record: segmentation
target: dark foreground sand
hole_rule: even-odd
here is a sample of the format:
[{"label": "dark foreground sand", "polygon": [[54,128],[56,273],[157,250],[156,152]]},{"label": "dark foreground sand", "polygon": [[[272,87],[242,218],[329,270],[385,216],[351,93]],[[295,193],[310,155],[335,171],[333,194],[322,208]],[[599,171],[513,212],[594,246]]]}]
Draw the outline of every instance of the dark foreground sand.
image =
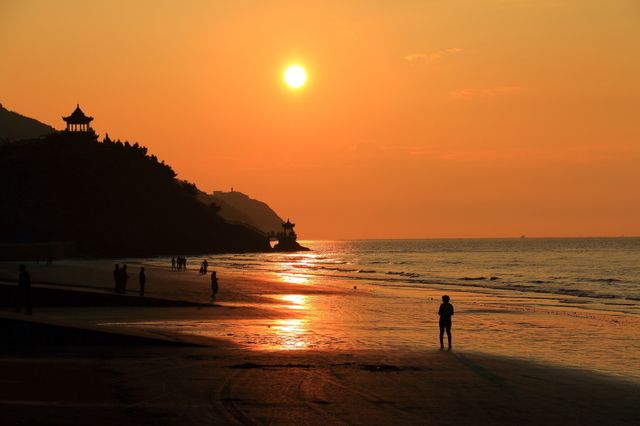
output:
[{"label": "dark foreground sand", "polygon": [[[418,351],[328,350],[251,350],[234,345],[231,341],[181,336],[131,338],[137,331],[127,328],[127,338],[118,339],[118,330],[96,326],[97,322],[123,318],[203,317],[229,320],[258,316],[278,317],[287,311],[262,307],[208,306],[155,307],[151,300],[142,308],[130,300],[123,303],[105,294],[103,306],[96,308],[52,306],[38,308],[27,326],[3,341],[0,363],[0,425],[249,424],[425,424],[448,425],[471,424],[572,424],[625,425],[640,424],[640,384],[594,373],[466,352],[427,350]],[[252,301],[251,294],[266,292],[252,288],[261,283],[242,282],[225,294],[229,300]],[[12,313],[5,305],[0,316],[5,336],[27,317]],[[56,269],[59,279],[75,285],[72,266]],[[207,292],[196,283],[185,293],[193,303]],[[166,291],[156,287],[151,293],[159,298],[173,299],[169,282]],[[86,299],[95,302],[99,290],[76,287],[75,292],[92,292]],[[274,286],[268,292],[289,291],[285,284]],[[84,295],[78,295],[73,302],[78,305]],[[45,333],[35,332],[49,326]]]},{"label": "dark foreground sand", "polygon": [[5,352],[1,359],[0,418],[3,425],[23,424],[82,425],[165,424],[185,425],[216,424],[512,424],[638,424],[639,387],[584,373],[501,359],[444,352],[413,354],[369,353],[335,354],[302,352],[250,353],[227,347],[151,347],[122,346],[50,348],[38,351],[15,348]]}]

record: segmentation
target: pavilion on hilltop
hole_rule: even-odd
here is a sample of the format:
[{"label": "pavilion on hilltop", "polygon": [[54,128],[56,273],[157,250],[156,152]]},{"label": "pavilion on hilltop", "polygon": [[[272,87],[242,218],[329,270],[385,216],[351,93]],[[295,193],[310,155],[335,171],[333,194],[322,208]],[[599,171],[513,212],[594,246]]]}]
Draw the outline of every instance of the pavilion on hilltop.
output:
[{"label": "pavilion on hilltop", "polygon": [[79,132],[87,132],[92,130],[90,124],[94,117],[86,116],[77,103],[76,109],[70,115],[66,117],[62,117],[67,124],[66,131]]}]

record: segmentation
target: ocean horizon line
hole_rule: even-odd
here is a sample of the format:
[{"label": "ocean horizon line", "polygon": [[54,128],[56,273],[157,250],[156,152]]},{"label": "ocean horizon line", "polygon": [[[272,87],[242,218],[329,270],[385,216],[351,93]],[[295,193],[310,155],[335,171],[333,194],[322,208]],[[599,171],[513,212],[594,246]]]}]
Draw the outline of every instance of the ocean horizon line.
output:
[{"label": "ocean horizon line", "polygon": [[458,240],[517,240],[528,239],[526,240],[572,239],[578,240],[583,239],[633,239],[640,238],[640,234],[638,235],[601,236],[520,236],[503,237],[497,236],[475,237],[410,237],[404,238],[400,237],[380,238],[304,238],[300,239],[301,242],[308,241],[320,241],[324,242],[337,241],[343,242],[354,241],[435,241]]}]

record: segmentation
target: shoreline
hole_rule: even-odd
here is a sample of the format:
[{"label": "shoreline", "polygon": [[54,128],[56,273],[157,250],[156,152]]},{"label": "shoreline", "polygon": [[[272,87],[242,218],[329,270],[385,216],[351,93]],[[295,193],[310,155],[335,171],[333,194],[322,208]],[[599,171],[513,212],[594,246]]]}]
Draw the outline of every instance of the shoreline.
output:
[{"label": "shoreline", "polygon": [[[465,346],[464,321],[495,311],[491,316],[520,316],[522,312],[510,313],[492,298],[475,304],[478,314],[471,311],[476,294],[452,293],[462,317],[454,319],[454,351],[437,351],[435,332],[424,346],[398,347],[403,335],[411,345],[417,335],[401,327],[388,330],[388,318],[378,315],[379,328],[372,328],[368,310],[383,306],[390,310],[388,290],[360,285],[357,290],[316,283],[305,284],[221,274],[219,300],[212,306],[167,306],[35,307],[32,319],[45,322],[68,321],[99,330],[121,330],[123,334],[157,336],[202,346],[141,344],[137,342],[113,342],[99,345],[89,344],[6,345],[0,361],[0,371],[11,385],[0,392],[0,406],[5,424],[41,423],[55,417],[62,424],[92,424],[105,425],[129,423],[188,424],[322,423],[375,424],[428,423],[439,424],[540,424],[549,423],[580,424],[631,424],[640,420],[637,410],[640,399],[640,380],[602,374],[596,371],[484,353]],[[180,272],[147,269],[149,296],[195,302],[209,296],[207,281],[194,271]],[[94,289],[109,290],[112,260],[76,264],[72,262],[32,271],[35,282],[39,273],[50,281],[63,279],[73,286],[81,282]],[[367,346],[366,335],[392,344]],[[217,332],[203,335],[193,331],[199,325]],[[427,312],[436,303],[422,294]],[[432,318],[418,326],[435,331]],[[412,300],[412,292],[395,295],[401,300]],[[347,310],[354,314],[345,326]],[[367,324],[367,333],[362,335],[361,324]],[[283,340],[271,339],[281,331]],[[137,287],[133,281],[130,290],[133,295]],[[7,313],[3,317],[26,317]],[[148,324],[161,323],[156,330]],[[0,268],[0,275],[10,272]],[[531,312],[524,312],[534,322]]]},{"label": "shoreline", "polygon": [[[129,295],[137,294],[136,265],[145,265],[148,274],[147,301],[156,298],[183,301],[184,307],[132,307],[120,306],[108,309],[91,306],[73,308],[74,320],[99,325],[119,327],[129,332],[149,332],[227,340],[250,350],[287,349],[310,350],[352,350],[362,347],[377,350],[423,351],[437,346],[437,306],[442,290],[435,288],[403,288],[361,284],[356,289],[338,280],[299,280],[293,275],[234,273],[219,268],[220,292],[211,315],[201,310],[209,305],[209,279],[191,271],[181,272],[153,266],[141,259],[127,259],[130,269]],[[563,367],[580,367],[597,372],[640,380],[640,344],[640,318],[632,314],[607,311],[583,310],[578,306],[566,306],[553,300],[525,294],[501,295],[472,292],[464,290],[448,291],[453,298],[457,313],[454,319],[454,347],[460,350],[540,362]],[[33,269],[32,280],[73,288],[111,292],[113,259],[87,261],[65,261],[51,267],[40,265]],[[52,307],[35,308],[40,312],[63,318],[70,316],[63,309]],[[12,270],[0,263],[0,279],[10,277]]]}]

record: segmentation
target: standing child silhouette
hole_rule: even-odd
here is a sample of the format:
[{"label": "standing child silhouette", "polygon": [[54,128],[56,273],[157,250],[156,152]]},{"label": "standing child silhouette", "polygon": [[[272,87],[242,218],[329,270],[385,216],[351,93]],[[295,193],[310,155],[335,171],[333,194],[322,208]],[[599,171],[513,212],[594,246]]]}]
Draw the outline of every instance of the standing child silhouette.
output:
[{"label": "standing child silhouette", "polygon": [[452,323],[451,317],[454,315],[454,307],[450,302],[450,298],[447,294],[441,297],[443,302],[440,306],[438,313],[440,317],[439,323],[440,331],[440,346],[441,350],[444,349],[444,345],[443,340],[445,329],[447,334],[448,340],[448,348],[451,349],[452,345],[451,327]]}]

